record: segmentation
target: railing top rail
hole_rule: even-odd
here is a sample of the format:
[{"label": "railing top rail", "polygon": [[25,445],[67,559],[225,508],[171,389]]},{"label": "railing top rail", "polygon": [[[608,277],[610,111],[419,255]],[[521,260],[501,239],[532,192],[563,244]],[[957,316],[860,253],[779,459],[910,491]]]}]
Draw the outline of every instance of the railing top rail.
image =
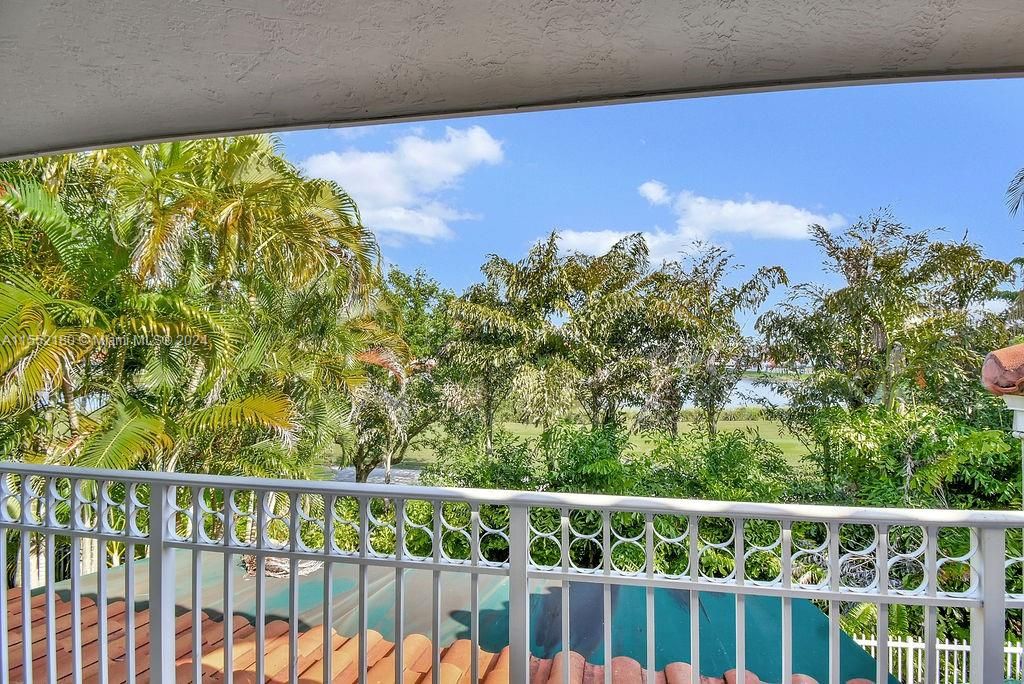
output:
[{"label": "railing top rail", "polygon": [[236,477],[143,471],[129,471],[4,462],[0,466],[0,474],[11,473],[26,476],[59,477],[211,488],[271,490],[286,493],[389,498],[481,504],[586,509],[663,514],[826,522],[900,525],[926,525],[1003,528],[1024,528],[1024,512],[1015,511],[885,508],[820,505],[760,503],[587,494],[367,484],[339,482]]}]

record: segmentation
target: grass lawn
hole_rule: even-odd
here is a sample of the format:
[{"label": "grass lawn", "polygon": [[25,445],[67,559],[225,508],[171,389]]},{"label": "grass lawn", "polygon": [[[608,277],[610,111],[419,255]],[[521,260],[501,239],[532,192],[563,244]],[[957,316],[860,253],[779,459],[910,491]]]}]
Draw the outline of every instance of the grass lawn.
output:
[{"label": "grass lawn", "polygon": [[[744,430],[755,430],[765,439],[778,445],[786,458],[793,466],[799,466],[802,456],[806,454],[804,447],[793,437],[784,433],[779,423],[767,420],[724,420],[719,422],[719,431]],[[412,445],[402,463],[396,467],[419,469],[432,462],[435,457],[433,451],[424,445]],[[512,434],[521,437],[538,437],[542,431],[540,427],[530,424],[507,422],[502,426]],[[650,449],[650,443],[641,435],[630,435],[630,442],[637,451],[646,451]],[[693,427],[693,423],[681,423],[681,430],[688,430]]]},{"label": "grass lawn", "polygon": [[742,430],[756,430],[762,438],[777,445],[782,451],[784,457],[791,465],[800,466],[802,458],[808,453],[806,448],[792,435],[785,433],[780,423],[768,420],[741,420],[733,421],[723,420],[718,423],[719,431]]}]

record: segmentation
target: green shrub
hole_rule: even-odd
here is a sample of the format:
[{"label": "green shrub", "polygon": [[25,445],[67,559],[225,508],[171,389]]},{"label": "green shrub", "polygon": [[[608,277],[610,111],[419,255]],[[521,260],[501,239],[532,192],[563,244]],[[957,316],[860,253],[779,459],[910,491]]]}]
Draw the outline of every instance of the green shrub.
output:
[{"label": "green shrub", "polygon": [[643,464],[629,453],[628,433],[614,425],[596,430],[566,423],[550,428],[540,436],[539,449],[546,467],[545,480],[546,489],[564,492],[627,494],[632,492],[635,482],[644,476]]},{"label": "green shrub", "polygon": [[519,490],[530,490],[538,488],[535,452],[527,440],[520,439],[503,430],[497,430],[494,435],[493,456],[487,456],[478,440],[474,437],[460,439],[444,434],[431,439],[431,446],[436,454],[436,460],[422,470],[420,479],[425,485],[438,486]]},{"label": "green shrub", "polygon": [[656,476],[652,484],[659,495],[733,501],[780,501],[786,499],[789,488],[796,478],[793,470],[786,462],[778,446],[749,431],[733,430],[711,435],[696,431],[673,437],[665,436],[655,441],[651,456]]},{"label": "green shrub", "polygon": [[880,506],[927,506],[943,508],[1020,508],[1019,457],[1009,436],[1003,431],[977,428],[947,414],[935,406],[920,404],[890,409],[874,405],[852,410],[836,408],[819,411],[811,423],[816,444],[814,451],[807,457],[831,489],[833,501]]}]

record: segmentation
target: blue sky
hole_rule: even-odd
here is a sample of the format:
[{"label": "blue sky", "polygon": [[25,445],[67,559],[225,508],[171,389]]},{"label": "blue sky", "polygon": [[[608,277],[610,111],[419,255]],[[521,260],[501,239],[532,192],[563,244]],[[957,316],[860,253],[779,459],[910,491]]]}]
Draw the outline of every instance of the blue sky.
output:
[{"label": "blue sky", "polygon": [[794,282],[825,281],[817,254],[803,232],[810,219],[838,229],[876,208],[889,206],[898,219],[916,228],[946,228],[951,239],[966,232],[995,256],[1020,255],[1024,217],[1009,218],[1003,200],[1006,184],[1024,163],[1021,116],[1024,106],[1024,80],[986,80],[819,89],[468,118],[434,122],[287,133],[283,137],[288,157],[311,173],[337,179],[356,197],[367,224],[378,233],[386,259],[407,270],[422,267],[456,291],[479,279],[479,265],[492,251],[516,259],[551,229],[567,231],[565,245],[591,252],[603,248],[620,233],[648,232],[656,255],[670,256],[696,237],[729,247],[743,266],[781,264]]}]

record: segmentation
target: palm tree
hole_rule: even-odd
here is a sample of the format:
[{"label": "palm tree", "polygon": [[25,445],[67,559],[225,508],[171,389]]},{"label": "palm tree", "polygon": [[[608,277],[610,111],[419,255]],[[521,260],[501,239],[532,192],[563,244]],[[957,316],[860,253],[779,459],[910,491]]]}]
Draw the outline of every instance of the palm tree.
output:
[{"label": "palm tree", "polygon": [[1008,186],[1006,193],[1006,202],[1011,216],[1015,216],[1024,201],[1024,167],[1017,172],[1017,173]]},{"label": "palm tree", "polygon": [[372,322],[379,277],[377,242],[361,224],[355,202],[336,184],[304,177],[281,156],[277,141],[265,135],[141,146],[0,165],[0,393],[0,447],[6,455],[107,467],[317,476],[346,418],[351,391],[366,375],[360,355],[369,348],[399,347],[399,340]]}]

